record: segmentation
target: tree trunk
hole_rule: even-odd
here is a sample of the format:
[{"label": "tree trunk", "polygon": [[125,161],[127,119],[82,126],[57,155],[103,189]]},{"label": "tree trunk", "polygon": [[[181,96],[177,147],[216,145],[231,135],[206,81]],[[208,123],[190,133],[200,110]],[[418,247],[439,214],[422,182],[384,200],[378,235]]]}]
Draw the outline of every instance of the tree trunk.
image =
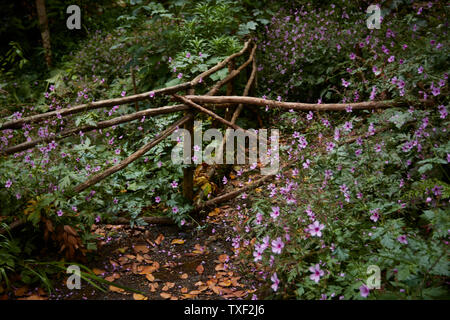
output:
[{"label": "tree trunk", "polygon": [[45,57],[47,65],[49,68],[51,65],[52,60],[51,53],[50,33],[49,29],[47,15],[46,16],[45,0],[36,0],[36,5],[39,23],[43,45],[45,52]]}]

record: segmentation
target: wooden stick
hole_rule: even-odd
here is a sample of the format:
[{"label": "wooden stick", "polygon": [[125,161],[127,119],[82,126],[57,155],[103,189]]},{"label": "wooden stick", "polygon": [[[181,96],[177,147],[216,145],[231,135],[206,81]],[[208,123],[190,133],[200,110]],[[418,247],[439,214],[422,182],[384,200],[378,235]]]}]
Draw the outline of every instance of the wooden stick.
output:
[{"label": "wooden stick", "polygon": [[305,111],[338,111],[345,110],[347,106],[351,106],[353,110],[385,108],[400,106],[405,104],[405,102],[391,101],[376,101],[353,103],[343,103],[321,104],[316,104],[292,102],[282,102],[253,97],[233,96],[209,96],[189,95],[184,97],[192,101],[192,102],[205,104],[224,103],[231,103],[255,105],[262,106],[277,107],[285,109],[289,109]]},{"label": "wooden stick", "polygon": [[122,116],[100,122],[95,125],[88,125],[67,130],[57,133],[56,135],[25,142],[0,151],[0,154],[7,155],[29,149],[41,143],[60,140],[80,132],[86,132],[98,129],[102,129],[139,119],[145,116],[152,116],[187,110],[190,107],[180,104],[179,105],[167,106],[159,108],[152,108],[140,111],[135,113]]},{"label": "wooden stick", "polygon": [[[137,89],[135,75],[134,68],[132,65],[130,68],[132,80],[134,94],[136,95],[137,93]],[[139,110],[139,108],[138,101],[135,101],[135,111],[138,112]]]},{"label": "wooden stick", "polygon": [[137,159],[142,156],[152,148],[156,145],[162,141],[167,137],[180,126],[188,121],[193,117],[190,115],[186,115],[171,126],[162,132],[158,135],[150,142],[124,160],[117,164],[96,175],[74,188],[74,193],[79,193],[109,176],[114,173],[124,168]]},{"label": "wooden stick", "polygon": [[200,79],[204,79],[219,70],[223,68],[233,59],[245,53],[245,52],[248,48],[252,40],[248,40],[244,45],[243,49],[240,51],[228,57],[224,60],[220,62],[215,66],[199,75],[190,82],[191,86],[195,86],[199,83]]},{"label": "wooden stick", "polygon": [[[173,97],[177,100],[197,109],[202,112],[212,117],[222,123],[236,130],[240,129],[246,131],[244,132],[248,132],[245,130],[238,126],[224,119],[218,115],[211,111],[199,105],[184,97],[174,94]],[[250,132],[248,133],[254,135],[254,133]]]},{"label": "wooden stick", "polygon": [[205,95],[210,96],[212,96],[216,94],[220,89],[222,86],[226,84],[238,75],[239,75],[241,71],[247,67],[254,59],[254,57],[256,49],[256,45],[255,45],[252,50],[249,59],[237,69],[229,73],[227,77],[220,81],[216,83],[212,89]]},{"label": "wooden stick", "polygon": [[[199,205],[194,208],[194,213],[216,205],[234,198],[240,194],[247,191],[254,189],[266,182],[274,178],[277,175],[275,174],[271,175],[268,175],[261,178],[248,185],[230,192],[217,197],[213,199],[207,201]],[[292,165],[298,161],[294,160],[287,163],[280,171],[284,170]]]},{"label": "wooden stick", "polygon": [[[146,223],[151,224],[170,225],[176,224],[175,223],[171,218],[163,216],[151,216],[149,217],[141,217]],[[114,220],[111,224],[128,224],[130,223],[130,219],[129,219],[122,217],[118,217],[118,218]]]},{"label": "wooden stick", "polygon": [[[194,165],[190,165],[183,168],[183,195],[191,204],[194,197],[193,191],[194,187]],[[184,124],[184,129],[188,131],[191,138],[189,144],[190,154],[193,155],[193,151],[194,143],[193,139],[194,137],[194,129],[195,109],[191,108],[184,114],[191,116],[191,119]],[[189,89],[187,93],[191,94],[195,92],[195,89]],[[188,143],[185,140],[184,143]]]},{"label": "wooden stick", "polygon": [[48,118],[57,116],[58,115],[64,116],[66,115],[79,113],[90,110],[106,107],[112,107],[112,106],[125,104],[152,98],[150,96],[151,92],[156,96],[167,94],[171,94],[191,87],[190,83],[186,82],[175,86],[156,90],[134,95],[119,98],[97,101],[72,107],[48,112],[27,117],[24,118],[6,122],[0,125],[0,130],[21,128],[24,123],[33,123],[42,121]]},{"label": "wooden stick", "polygon": [[12,230],[17,228],[25,224],[26,222],[26,220],[24,219],[18,219],[13,222],[6,228],[1,228],[0,231],[0,235],[6,234],[7,230],[13,231]]},{"label": "wooden stick", "polygon": [[[256,59],[253,58],[252,71],[252,72],[250,76],[244,89],[243,96],[247,96],[253,83],[256,76],[257,67],[256,63]],[[240,113],[243,108],[243,104],[239,104],[237,109],[234,112],[231,121],[234,125]],[[225,136],[222,143],[222,148],[218,150],[218,158],[222,160],[223,154],[224,146],[228,137],[226,134]],[[209,181],[211,179],[214,174],[216,170],[216,166],[211,166],[209,170],[207,171],[206,175]],[[254,50],[253,53],[254,55]]]},{"label": "wooden stick", "polygon": [[[252,85],[253,85],[257,70],[256,59],[254,58],[253,57],[252,70],[251,74],[244,89],[243,96],[248,96],[250,90]],[[231,121],[231,122],[235,123],[243,108],[243,104],[241,102],[233,114]]]}]

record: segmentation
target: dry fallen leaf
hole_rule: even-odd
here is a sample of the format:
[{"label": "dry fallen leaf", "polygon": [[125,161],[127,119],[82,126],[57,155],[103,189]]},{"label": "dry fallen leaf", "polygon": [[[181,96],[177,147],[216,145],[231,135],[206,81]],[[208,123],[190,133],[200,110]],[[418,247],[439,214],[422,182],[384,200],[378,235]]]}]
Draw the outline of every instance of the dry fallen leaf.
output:
[{"label": "dry fallen leaf", "polygon": [[156,290],[159,286],[159,284],[157,283],[150,283],[149,286],[151,292],[155,292]]},{"label": "dry fallen leaf", "polygon": [[151,273],[150,273],[146,274],[147,281],[148,279],[151,283],[152,282],[156,279],[155,278]]},{"label": "dry fallen leaf", "polygon": [[221,264],[216,265],[215,269],[216,271],[220,271],[225,270],[224,267],[224,266],[221,262]]},{"label": "dry fallen leaf", "polygon": [[93,271],[95,275],[99,275],[105,273],[105,271],[98,268],[93,268],[92,271]]},{"label": "dry fallen leaf", "polygon": [[105,277],[105,280],[112,282],[115,280],[120,278],[121,277],[119,273],[113,273],[113,274],[107,277]]},{"label": "dry fallen leaf", "polygon": [[109,289],[110,291],[120,293],[124,293],[125,291],[124,289],[111,285],[110,284]]},{"label": "dry fallen leaf", "polygon": [[25,286],[23,287],[22,287],[15,289],[14,293],[16,297],[20,297],[25,295],[25,294],[28,289],[28,288],[29,287]]},{"label": "dry fallen leaf", "polygon": [[229,260],[229,256],[226,254],[221,254],[218,258],[219,262],[224,263],[228,261]]},{"label": "dry fallen leaf", "polygon": [[167,282],[164,284],[164,288],[163,286],[162,291],[166,291],[174,287],[175,285],[176,284],[171,282]]},{"label": "dry fallen leaf", "polygon": [[183,274],[179,277],[182,279],[187,279],[188,278],[188,274],[186,273]]},{"label": "dry fallen leaf", "polygon": [[175,239],[173,240],[172,240],[171,244],[184,244],[185,242],[185,240],[181,239]]},{"label": "dry fallen leaf", "polygon": [[199,265],[196,267],[196,271],[201,275],[204,271],[204,269],[203,265],[199,264],[201,265]]},{"label": "dry fallen leaf", "polygon": [[219,285],[223,287],[227,287],[231,285],[232,283],[233,282],[229,279],[226,279],[226,280],[219,282]]},{"label": "dry fallen leaf", "polygon": [[162,292],[164,293],[160,293],[160,296],[165,299],[167,299],[171,298],[171,294],[170,293],[166,293]]},{"label": "dry fallen leaf", "polygon": [[220,212],[220,209],[218,208],[216,208],[208,214],[208,216],[213,217],[213,216],[217,216]]},{"label": "dry fallen leaf", "polygon": [[180,289],[180,292],[183,293],[187,293],[188,292],[188,288],[184,287]]},{"label": "dry fallen leaf", "polygon": [[18,300],[47,300],[48,298],[37,295],[33,295],[26,297],[18,298]]},{"label": "dry fallen leaf", "polygon": [[197,290],[193,290],[188,293],[191,295],[197,295],[201,293],[201,291]]},{"label": "dry fallen leaf", "polygon": [[148,297],[145,296],[140,294],[134,293],[133,295],[133,299],[136,300],[148,300]]},{"label": "dry fallen leaf", "polygon": [[160,245],[163,240],[164,240],[164,236],[163,234],[159,234],[157,238],[156,238],[154,242],[158,245]]},{"label": "dry fallen leaf", "polygon": [[133,249],[136,253],[141,252],[139,253],[144,253],[144,254],[149,252],[149,248],[147,248],[147,245],[135,245]]}]

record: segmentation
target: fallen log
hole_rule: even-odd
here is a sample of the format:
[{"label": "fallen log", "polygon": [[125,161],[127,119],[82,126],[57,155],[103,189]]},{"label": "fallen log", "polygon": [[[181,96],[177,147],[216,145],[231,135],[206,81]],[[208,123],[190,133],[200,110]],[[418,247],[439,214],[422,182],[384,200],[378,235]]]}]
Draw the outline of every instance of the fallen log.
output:
[{"label": "fallen log", "polygon": [[409,103],[398,101],[375,101],[351,103],[312,104],[310,103],[288,102],[281,102],[273,100],[252,97],[238,96],[210,96],[188,95],[184,97],[192,101],[192,102],[206,104],[245,104],[271,107],[304,111],[340,111],[345,110],[349,106],[354,110],[360,110],[386,108],[394,107],[404,105]]},{"label": "fallen log", "polygon": [[171,126],[159,134],[150,142],[145,145],[140,149],[122,161],[118,164],[111,167],[87,180],[74,188],[74,193],[79,193],[109,176],[118,171],[121,170],[137,159],[142,156],[152,148],[170,135],[174,131],[192,118],[192,115],[186,115]]}]

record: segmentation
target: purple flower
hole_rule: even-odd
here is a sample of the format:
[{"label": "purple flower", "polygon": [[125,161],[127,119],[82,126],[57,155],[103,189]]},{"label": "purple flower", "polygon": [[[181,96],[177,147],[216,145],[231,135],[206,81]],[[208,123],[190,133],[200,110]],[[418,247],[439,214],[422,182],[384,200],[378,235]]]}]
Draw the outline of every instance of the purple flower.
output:
[{"label": "purple flower", "polygon": [[284,248],[284,244],[280,236],[276,240],[272,240],[272,244],[271,242],[272,248],[272,252],[277,254],[281,254],[282,249]]},{"label": "purple flower", "polygon": [[356,58],[356,54],[352,52],[353,53],[350,53],[349,57],[352,61],[353,60]]},{"label": "purple flower", "polygon": [[12,181],[9,179],[8,179],[5,184],[6,189],[7,188],[10,188],[12,184]]},{"label": "purple flower", "polygon": [[149,94],[150,98],[154,98],[155,94],[154,90],[153,92],[152,90]]},{"label": "purple flower", "polygon": [[271,281],[274,283],[271,285],[271,288],[275,291],[279,290],[278,289],[278,288],[280,281],[277,276],[276,271],[271,277]]},{"label": "purple flower", "polygon": [[433,86],[432,91],[433,96],[436,96],[440,94],[440,88],[438,87],[434,87]]},{"label": "purple flower", "polygon": [[346,123],[345,121],[343,128],[344,126],[345,131],[347,131],[347,132],[352,130],[353,126],[351,121],[347,121]]},{"label": "purple flower", "polygon": [[173,188],[177,188],[178,187],[178,183],[175,181],[174,180],[171,184],[172,189]]},{"label": "purple flower", "polygon": [[182,73],[178,73],[177,78],[180,79],[184,76],[183,75]]},{"label": "purple flower", "polygon": [[179,210],[176,206],[172,208],[172,212],[174,213],[178,213],[179,211]]},{"label": "purple flower", "polygon": [[126,95],[126,91],[122,91],[121,94],[122,98],[123,97]]},{"label": "purple flower", "polygon": [[379,209],[377,208],[378,209],[370,210],[370,212],[372,215],[370,216],[370,220],[375,221],[373,222],[377,222],[379,218]]},{"label": "purple flower", "polygon": [[223,184],[226,185],[228,181],[225,175],[222,180]]},{"label": "purple flower", "polygon": [[320,222],[316,220],[316,221],[308,226],[308,230],[311,236],[316,236],[321,237],[322,235],[321,229],[322,230],[326,227],[322,224],[320,224]]},{"label": "purple flower", "polygon": [[401,243],[406,245],[407,243],[408,245],[408,241],[406,235],[399,235],[401,236],[397,237],[397,240]]},{"label": "purple flower", "polygon": [[155,198],[155,202],[158,203],[160,203],[161,199],[159,196],[156,196]]},{"label": "purple flower", "polygon": [[57,212],[57,214],[60,218],[63,214],[63,212],[60,208]]},{"label": "purple flower", "polygon": [[272,213],[271,211],[270,215],[275,221],[277,219],[280,214],[280,208],[278,207],[272,207]]},{"label": "purple flower", "polygon": [[350,82],[346,81],[346,80],[341,78],[342,84],[343,86],[347,88],[350,84]]},{"label": "purple flower", "polygon": [[312,272],[311,276],[310,274],[310,279],[317,283],[319,282],[320,278],[324,275],[324,271],[320,269],[320,268],[319,264],[318,264],[311,266],[309,269],[310,272]]},{"label": "purple flower", "polygon": [[332,142],[328,142],[327,144],[326,142],[326,151],[329,152],[333,151],[333,150],[335,146],[336,145]]},{"label": "purple flower", "polygon": [[395,56],[391,56],[388,58],[388,62],[391,63],[395,60]]},{"label": "purple flower", "polygon": [[369,295],[370,291],[370,290],[364,283],[361,287],[360,285],[359,291],[360,289],[360,295],[365,298]]}]

